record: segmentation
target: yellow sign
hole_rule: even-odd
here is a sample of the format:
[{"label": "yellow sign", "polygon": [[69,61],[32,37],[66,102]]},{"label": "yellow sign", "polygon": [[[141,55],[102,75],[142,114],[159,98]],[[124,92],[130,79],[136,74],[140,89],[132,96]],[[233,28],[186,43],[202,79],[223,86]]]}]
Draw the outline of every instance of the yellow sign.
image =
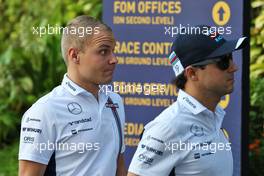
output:
[{"label": "yellow sign", "polygon": [[217,2],[214,6],[212,10],[212,15],[214,22],[218,25],[222,26],[224,25],[229,21],[231,14],[230,8],[228,4],[224,1],[221,1]]},{"label": "yellow sign", "polygon": [[220,106],[224,109],[227,107],[230,101],[230,95],[229,94],[225,96],[225,99],[222,99],[219,103]]}]

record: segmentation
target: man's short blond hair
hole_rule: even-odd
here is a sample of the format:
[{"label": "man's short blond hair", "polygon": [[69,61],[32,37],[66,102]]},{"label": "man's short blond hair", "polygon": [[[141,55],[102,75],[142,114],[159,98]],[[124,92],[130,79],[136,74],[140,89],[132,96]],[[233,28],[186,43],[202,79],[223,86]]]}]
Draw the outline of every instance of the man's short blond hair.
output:
[{"label": "man's short blond hair", "polygon": [[69,48],[76,48],[80,51],[83,51],[87,45],[87,41],[91,38],[93,34],[97,34],[101,31],[107,31],[112,33],[112,32],[111,28],[102,22],[92,17],[84,15],[77,17],[70,21],[67,25],[63,30],[63,32],[61,40],[61,50],[63,58],[67,66],[68,62],[68,53]]}]

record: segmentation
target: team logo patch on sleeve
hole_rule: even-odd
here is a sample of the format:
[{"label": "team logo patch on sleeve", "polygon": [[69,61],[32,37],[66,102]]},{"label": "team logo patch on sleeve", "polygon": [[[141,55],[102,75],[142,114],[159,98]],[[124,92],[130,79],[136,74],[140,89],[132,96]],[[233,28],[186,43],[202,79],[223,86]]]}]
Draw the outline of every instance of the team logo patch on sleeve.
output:
[{"label": "team logo patch on sleeve", "polygon": [[142,162],[143,162],[143,163],[148,165],[152,165],[152,164],[154,160],[154,159],[150,157],[145,154],[141,153],[140,155],[139,153],[138,160]]},{"label": "team logo patch on sleeve", "polygon": [[107,103],[104,105],[108,108],[119,108],[119,107],[118,103]]}]

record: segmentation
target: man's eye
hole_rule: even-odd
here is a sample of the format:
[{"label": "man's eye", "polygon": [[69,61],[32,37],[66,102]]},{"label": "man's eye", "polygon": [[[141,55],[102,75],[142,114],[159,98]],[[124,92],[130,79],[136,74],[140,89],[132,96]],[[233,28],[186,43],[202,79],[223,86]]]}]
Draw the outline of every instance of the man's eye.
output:
[{"label": "man's eye", "polygon": [[104,55],[103,56],[108,54],[109,51],[106,49],[102,49],[104,50],[100,50],[100,55]]}]

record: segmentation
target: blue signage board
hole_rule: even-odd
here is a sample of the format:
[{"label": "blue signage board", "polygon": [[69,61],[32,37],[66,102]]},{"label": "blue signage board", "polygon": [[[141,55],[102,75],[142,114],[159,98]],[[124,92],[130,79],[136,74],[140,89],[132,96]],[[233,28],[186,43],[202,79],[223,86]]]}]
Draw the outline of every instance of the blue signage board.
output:
[{"label": "blue signage board", "polygon": [[[125,137],[126,149],[125,156],[127,165],[129,165],[139,141],[139,137],[145,124],[152,120],[163,110],[174,102],[177,97],[177,91],[172,81],[175,77],[172,67],[170,65],[168,57],[170,53],[170,48],[175,35],[183,29],[191,31],[193,26],[203,24],[212,26],[227,39],[240,38],[243,34],[244,21],[243,16],[244,2],[241,0],[233,1],[201,0],[199,1],[191,0],[109,0],[103,0],[103,21],[111,27],[114,33],[116,40],[116,47],[115,52],[119,63],[115,72],[112,90],[120,94],[124,100],[126,116]],[[235,89],[233,93],[224,97],[219,104],[228,112],[222,125],[228,133],[231,140],[234,160],[234,175],[241,175],[242,135],[242,79],[243,53],[237,50],[233,55],[234,60],[240,69],[235,75]]]}]

